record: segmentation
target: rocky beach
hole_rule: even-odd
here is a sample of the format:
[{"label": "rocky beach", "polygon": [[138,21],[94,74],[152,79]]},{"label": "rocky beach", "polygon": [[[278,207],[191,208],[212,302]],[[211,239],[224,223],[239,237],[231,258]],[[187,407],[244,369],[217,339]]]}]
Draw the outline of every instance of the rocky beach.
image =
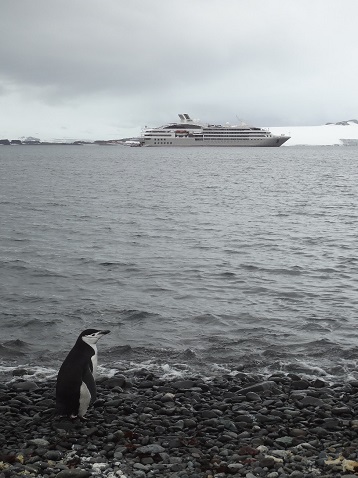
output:
[{"label": "rocky beach", "polygon": [[37,382],[28,380],[27,371],[16,370],[17,376],[0,384],[0,478],[10,478],[24,476],[44,478],[131,477],[211,478],[237,477],[295,478],[332,477],[341,478],[358,474],[358,422],[356,415],[358,392],[358,382],[330,383],[320,379],[280,373],[265,377],[242,372],[205,379],[198,376],[166,380],[144,369],[131,374],[122,370],[113,376],[98,378],[98,398],[89,410],[85,421],[65,419],[54,415],[54,397],[55,381]]}]

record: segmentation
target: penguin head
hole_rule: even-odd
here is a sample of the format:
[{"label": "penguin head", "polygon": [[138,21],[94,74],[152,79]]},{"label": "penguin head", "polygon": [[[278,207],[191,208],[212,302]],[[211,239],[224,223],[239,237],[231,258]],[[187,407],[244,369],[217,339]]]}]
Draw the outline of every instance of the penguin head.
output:
[{"label": "penguin head", "polygon": [[81,333],[79,337],[79,340],[81,340],[86,343],[92,345],[92,344],[96,344],[99,339],[104,335],[105,335],[111,332],[107,330],[87,329]]}]

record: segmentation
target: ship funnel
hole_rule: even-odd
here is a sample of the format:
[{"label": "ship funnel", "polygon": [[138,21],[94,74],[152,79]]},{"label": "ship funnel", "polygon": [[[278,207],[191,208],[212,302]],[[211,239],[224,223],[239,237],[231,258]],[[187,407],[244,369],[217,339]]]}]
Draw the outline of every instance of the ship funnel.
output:
[{"label": "ship funnel", "polygon": [[191,122],[193,121],[188,114],[178,114],[179,118],[180,118],[181,122],[186,122],[184,123]]}]

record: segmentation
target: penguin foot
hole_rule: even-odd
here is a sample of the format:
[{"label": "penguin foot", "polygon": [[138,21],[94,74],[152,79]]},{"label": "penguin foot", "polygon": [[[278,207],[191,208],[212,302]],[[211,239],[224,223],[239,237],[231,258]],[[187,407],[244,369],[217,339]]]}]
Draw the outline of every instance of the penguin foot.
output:
[{"label": "penguin foot", "polygon": [[87,419],[82,416],[78,415],[71,414],[70,417],[71,420],[74,420],[79,419],[81,421],[87,421]]}]

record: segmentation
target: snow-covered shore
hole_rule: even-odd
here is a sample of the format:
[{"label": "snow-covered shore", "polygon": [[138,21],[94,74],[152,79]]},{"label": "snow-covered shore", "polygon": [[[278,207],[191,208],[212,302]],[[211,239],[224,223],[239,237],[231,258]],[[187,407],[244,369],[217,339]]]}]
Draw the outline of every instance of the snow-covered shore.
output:
[{"label": "snow-covered shore", "polygon": [[331,124],[316,126],[304,126],[270,127],[270,131],[274,134],[287,134],[292,137],[283,146],[308,145],[346,145],[350,142],[343,140],[348,140],[353,139],[358,144],[358,124],[353,121],[349,121],[344,124]]}]

